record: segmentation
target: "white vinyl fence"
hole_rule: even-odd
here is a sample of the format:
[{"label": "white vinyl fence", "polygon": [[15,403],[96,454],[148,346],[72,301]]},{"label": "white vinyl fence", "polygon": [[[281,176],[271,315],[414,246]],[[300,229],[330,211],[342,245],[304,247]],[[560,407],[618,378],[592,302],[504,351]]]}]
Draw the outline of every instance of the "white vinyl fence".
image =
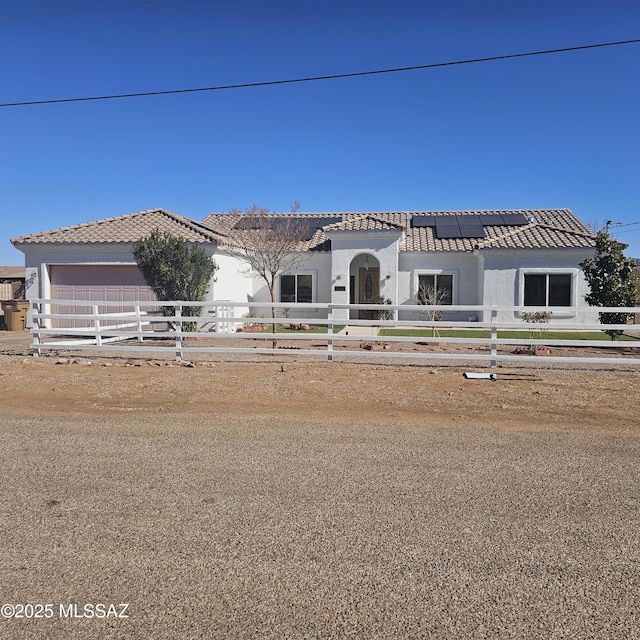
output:
[{"label": "white vinyl fence", "polygon": [[[32,353],[39,356],[45,350],[81,351],[86,350],[124,354],[134,351],[149,355],[160,352],[174,354],[178,362],[187,354],[203,353],[264,355],[271,354],[321,357],[329,361],[366,357],[423,360],[457,360],[486,362],[495,367],[499,363],[541,362],[640,366],[640,339],[612,341],[602,333],[603,340],[562,340],[545,338],[549,331],[602,331],[605,327],[633,333],[638,325],[569,324],[566,320],[535,323],[522,321],[518,314],[536,312],[565,313],[573,309],[463,305],[339,305],[323,303],[298,304],[286,303],[187,302],[183,301],[151,302],[121,302],[32,299]],[[416,320],[344,319],[345,315],[358,315],[360,310],[386,312],[397,317],[398,311],[414,313]],[[429,313],[468,311],[469,322],[428,320]],[[445,337],[439,333],[445,329],[484,329],[489,335],[485,337]],[[421,335],[378,335],[379,330],[388,328],[404,330],[422,330]],[[636,314],[640,308],[598,308],[597,311]],[[512,312],[514,321],[498,322],[499,312]],[[187,308],[202,307],[201,316],[187,316]],[[417,351],[416,345],[445,347],[439,350]],[[501,337],[500,333],[508,330],[521,332],[515,337]],[[536,347],[546,347],[552,354],[535,354]],[[454,350],[457,345],[465,345],[469,348],[463,353]],[[516,353],[519,347],[534,353]],[[86,313],[77,313],[78,308],[86,309]],[[471,321],[483,317],[490,321]],[[130,311],[121,311],[129,305]],[[119,311],[110,313],[110,307]]]}]

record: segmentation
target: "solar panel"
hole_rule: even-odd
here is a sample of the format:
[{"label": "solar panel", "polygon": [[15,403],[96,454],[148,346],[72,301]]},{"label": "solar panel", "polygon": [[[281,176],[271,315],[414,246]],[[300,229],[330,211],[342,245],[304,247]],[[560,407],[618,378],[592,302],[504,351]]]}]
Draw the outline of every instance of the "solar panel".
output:
[{"label": "solar panel", "polygon": [[319,228],[342,221],[342,216],[304,217],[272,216],[274,217],[246,216],[237,221],[233,228],[236,230],[256,230],[262,228],[262,225],[267,224],[274,231],[285,229],[293,222],[301,228],[306,239],[310,239],[318,228]]},{"label": "solar panel", "polygon": [[246,230],[253,230],[257,229],[261,227],[261,223],[259,223],[257,218],[252,216],[253,217],[245,217],[241,218],[237,221],[232,229],[241,231]]},{"label": "solar panel", "polygon": [[436,233],[435,231],[436,238],[441,239],[448,239],[463,238],[462,234],[459,228],[448,227],[450,228],[440,229],[436,228]]},{"label": "solar panel", "polygon": [[411,217],[411,227],[415,228],[428,227],[435,227],[435,220],[436,216],[430,215],[417,215]]},{"label": "solar panel", "polygon": [[528,224],[528,217],[521,213],[504,213],[502,214],[482,214],[478,216],[480,221],[483,226],[519,226]]},{"label": "solar panel", "polygon": [[310,218],[304,220],[309,220],[312,224],[315,229],[325,227],[325,226],[342,222],[342,216],[334,216],[330,217]]},{"label": "solar panel", "polygon": [[342,222],[342,216],[334,216],[336,217],[299,218],[301,228],[305,230],[304,233],[305,239],[311,239],[317,230],[328,225]]},{"label": "solar panel", "polygon": [[441,228],[450,227],[459,228],[458,222],[456,218],[452,216],[453,217],[445,217],[436,220],[435,224],[436,228]]},{"label": "solar panel", "polygon": [[522,214],[492,214],[466,215],[449,214],[440,216],[432,215],[417,215],[412,217],[411,224],[412,228],[435,227],[437,238],[453,238],[457,237],[470,238],[485,238],[484,226],[491,226],[519,225],[528,223],[526,217]]},{"label": "solar panel", "polygon": [[468,227],[473,228],[482,229],[483,227],[482,223],[476,218],[471,218],[462,216],[458,218],[458,223],[460,227]]},{"label": "solar panel", "polygon": [[500,214],[503,220],[505,225],[518,226],[525,225],[529,222],[527,218],[524,214],[520,213],[513,214]]},{"label": "solar panel", "polygon": [[499,214],[482,214],[478,216],[479,220],[483,226],[503,226],[505,223],[501,215]]},{"label": "solar panel", "polygon": [[438,216],[435,221],[435,229],[436,237],[440,239],[454,238],[458,238],[462,237],[456,216]]},{"label": "solar panel", "polygon": [[322,222],[327,225],[326,218],[290,218],[282,216],[272,219],[272,230],[277,233],[282,230],[286,233],[291,231],[297,235],[300,233],[300,238],[306,240],[311,239],[318,227],[323,226]]},{"label": "solar panel", "polygon": [[458,216],[458,222],[462,238],[485,238],[484,228],[480,220],[474,216]]},{"label": "solar panel", "polygon": [[[521,226],[529,223],[528,217],[522,213],[487,213],[476,215],[458,215],[454,214],[434,215],[415,215],[411,217],[410,224],[412,228],[434,228],[436,237],[441,239],[450,238],[485,238],[484,226]],[[305,239],[310,239],[317,229],[343,221],[343,216],[298,217],[298,216],[275,215],[269,218],[269,224],[274,231],[285,228],[292,219],[297,221],[304,230]],[[239,230],[256,230],[264,223],[262,218],[248,216],[242,218],[235,224],[234,229]]]}]

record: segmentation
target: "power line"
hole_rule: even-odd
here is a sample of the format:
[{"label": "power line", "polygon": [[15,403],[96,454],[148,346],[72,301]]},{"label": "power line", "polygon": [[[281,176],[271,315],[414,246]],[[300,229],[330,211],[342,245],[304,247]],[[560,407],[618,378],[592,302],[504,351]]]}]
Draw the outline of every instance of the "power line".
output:
[{"label": "power line", "polygon": [[[612,222],[611,225],[617,227],[624,226],[639,225],[640,221],[636,221],[638,222],[630,222],[626,223],[620,222]],[[607,221],[610,222],[612,221]]]},{"label": "power line", "polygon": [[258,82],[195,88],[107,95],[6,103],[0,103],[0,107],[11,107],[65,103],[93,101],[190,93],[260,87],[319,81],[394,73],[463,65],[511,59],[545,55],[639,43],[640,39],[584,45],[555,49],[495,56],[404,67],[337,74]]},{"label": "power line", "polygon": [[[627,223],[610,220],[605,220],[605,233],[607,233],[612,226],[616,228],[629,226],[640,225],[640,221],[627,222]],[[628,230],[622,231],[616,233],[621,233],[630,232],[636,230]]]}]

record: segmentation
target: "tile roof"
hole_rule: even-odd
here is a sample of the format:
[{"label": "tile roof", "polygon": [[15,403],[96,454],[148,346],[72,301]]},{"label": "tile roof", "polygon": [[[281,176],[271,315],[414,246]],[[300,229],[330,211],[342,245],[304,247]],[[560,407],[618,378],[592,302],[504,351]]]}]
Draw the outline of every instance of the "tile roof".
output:
[{"label": "tile roof", "polygon": [[0,266],[0,279],[17,279],[17,280],[25,278],[25,267],[7,266]]},{"label": "tile roof", "polygon": [[[469,251],[477,247],[483,249],[505,249],[574,248],[592,248],[596,245],[593,233],[569,209],[539,209],[527,210],[512,210],[417,211],[409,212],[367,212],[270,214],[274,216],[294,216],[302,218],[316,217],[326,219],[335,217],[336,221],[317,230],[311,239],[304,243],[300,250],[327,251],[331,249],[325,231],[395,230],[403,229],[405,233],[400,245],[400,251]],[[522,214],[530,221],[525,225],[484,226],[485,238],[437,238],[434,229],[430,227],[411,227],[412,216],[476,216],[488,214]],[[202,223],[223,234],[233,235],[233,228],[243,214],[222,214],[209,214]]]},{"label": "tile roof", "polygon": [[[252,216],[252,214],[232,213],[222,213],[218,214],[209,214],[202,223],[224,237],[220,241],[221,245],[234,246],[241,242],[244,235],[251,235],[251,230],[235,228],[243,218]],[[283,218],[299,220],[304,223],[315,219],[326,225],[331,219],[335,218],[337,224],[342,222],[342,214],[304,213],[306,214],[292,213],[282,214],[275,213],[266,215],[279,219]],[[318,228],[313,233],[311,237],[300,243],[298,251],[330,251],[330,245],[327,237],[322,230]]]},{"label": "tile roof", "polygon": [[207,243],[219,241],[220,236],[202,224],[175,213],[160,209],[153,209],[130,214],[23,236],[10,240],[14,245],[29,244],[84,244],[107,243],[127,243],[134,242],[148,235],[155,229],[169,233],[193,243]]},{"label": "tile roof", "polygon": [[[524,210],[511,210],[420,211],[408,212],[278,213],[268,214],[276,218],[291,217],[309,222],[315,220],[322,226],[314,231],[311,237],[300,244],[300,251],[330,251],[330,244],[326,231],[337,232],[403,230],[404,234],[400,244],[400,251],[469,251],[476,247],[484,249],[594,248],[594,234],[569,209],[544,209]],[[14,245],[53,244],[133,243],[157,229],[183,238],[190,242],[230,245],[244,233],[250,234],[251,230],[240,230],[233,229],[245,214],[231,213],[210,214],[201,223],[162,209],[153,209],[78,225],[23,236],[10,240]],[[433,227],[411,227],[412,216],[476,216],[490,214],[510,214],[523,213],[529,222],[523,225],[484,226],[485,238],[438,238]]]},{"label": "tile roof", "polygon": [[324,226],[323,231],[365,231],[378,230],[389,231],[393,230],[398,231],[403,231],[403,225],[368,214],[347,216],[341,221],[333,224]]}]

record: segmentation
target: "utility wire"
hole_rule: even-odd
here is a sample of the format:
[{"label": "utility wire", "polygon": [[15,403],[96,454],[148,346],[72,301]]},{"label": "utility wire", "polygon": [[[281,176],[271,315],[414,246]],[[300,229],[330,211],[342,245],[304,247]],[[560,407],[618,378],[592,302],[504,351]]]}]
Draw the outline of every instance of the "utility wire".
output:
[{"label": "utility wire", "polygon": [[640,221],[636,222],[630,222],[626,223],[620,222],[615,222],[607,221],[610,222],[610,226],[621,227],[619,226],[624,226],[639,225]]},{"label": "utility wire", "polygon": [[270,86],[348,78],[394,73],[487,62],[552,54],[640,43],[640,39],[627,40],[529,52],[470,59],[396,68],[366,71],[290,79],[195,88],[107,95],[8,103],[0,103],[0,107],[11,107],[93,101],[139,97],[179,94]]}]

